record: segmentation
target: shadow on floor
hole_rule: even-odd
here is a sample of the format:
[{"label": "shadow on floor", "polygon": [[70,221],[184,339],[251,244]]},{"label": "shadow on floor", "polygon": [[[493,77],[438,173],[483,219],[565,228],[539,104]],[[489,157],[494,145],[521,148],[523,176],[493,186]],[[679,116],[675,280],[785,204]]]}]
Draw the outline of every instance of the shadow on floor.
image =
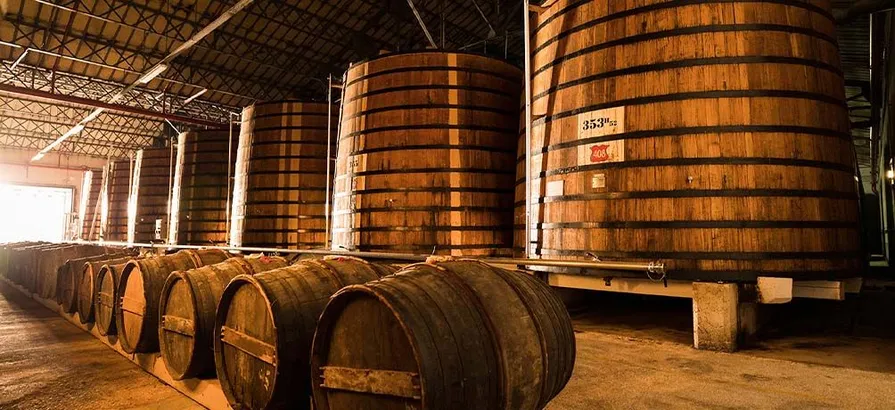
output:
[{"label": "shadow on floor", "polygon": [[[895,374],[895,315],[895,292],[887,290],[868,290],[859,295],[854,295],[842,302],[820,300],[798,299],[789,304],[760,306],[759,314],[761,326],[759,334],[740,350],[738,354],[813,364]],[[596,292],[561,290],[562,296],[569,306],[576,332],[592,332],[692,346],[692,302],[688,299]]]}]

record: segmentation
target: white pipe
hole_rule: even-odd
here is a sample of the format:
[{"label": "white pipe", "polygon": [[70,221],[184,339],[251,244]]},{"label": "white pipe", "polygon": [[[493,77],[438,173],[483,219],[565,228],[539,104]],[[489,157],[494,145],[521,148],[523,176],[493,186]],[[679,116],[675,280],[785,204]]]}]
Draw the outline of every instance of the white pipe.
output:
[{"label": "white pipe", "polygon": [[[398,260],[412,262],[425,262],[431,255],[376,252],[358,252],[321,249],[286,249],[255,247],[240,247],[216,246],[147,244],[143,243],[113,242],[67,241],[63,243],[94,244],[108,246],[121,246],[147,248],[182,249],[215,249],[233,252],[246,252],[267,253],[348,256],[361,258]],[[660,261],[645,262],[599,261],[582,261],[534,259],[498,258],[462,258],[477,260],[485,263],[507,265],[553,267],[608,270],[621,271],[656,273],[660,274],[665,273],[665,264]]]}]

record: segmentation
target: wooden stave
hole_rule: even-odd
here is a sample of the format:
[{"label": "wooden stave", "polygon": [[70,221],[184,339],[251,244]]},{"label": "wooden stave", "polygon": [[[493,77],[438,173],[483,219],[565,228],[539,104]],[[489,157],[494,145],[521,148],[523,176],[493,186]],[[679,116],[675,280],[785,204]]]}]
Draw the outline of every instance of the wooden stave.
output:
[{"label": "wooden stave", "polygon": [[78,281],[78,287],[77,310],[81,325],[95,322],[95,306],[99,289],[96,285],[99,283],[99,273],[103,265],[114,265],[123,264],[129,261],[132,257],[123,257],[97,262],[86,262],[80,273],[80,278]]},{"label": "wooden stave", "polygon": [[42,244],[29,245],[13,248],[10,255],[8,278],[14,282],[29,290],[34,286],[30,282],[34,279],[34,273],[39,269],[40,251],[58,248],[59,244],[46,243]]},{"label": "wooden stave", "polygon": [[[419,383],[418,398],[397,400],[375,396],[382,401],[346,401],[346,396],[336,397],[333,404],[322,384],[314,382],[314,402],[317,409],[350,407],[357,408],[398,408],[402,405],[425,409],[477,408],[486,409],[540,409],[559,393],[571,377],[575,356],[575,340],[570,318],[561,300],[543,283],[523,272],[511,272],[472,260],[449,260],[407,266],[395,275],[362,285],[348,286],[333,296],[320,318],[313,346],[311,364],[313,381],[323,380],[322,366],[333,364],[325,357],[330,350],[335,323],[343,323],[342,315],[349,311],[351,304],[366,298],[375,302],[394,319],[392,329],[402,334],[399,341],[409,343],[403,350],[412,352],[414,366],[389,362],[384,370],[396,370],[415,373],[414,384]],[[504,352],[499,349],[515,349],[518,340],[540,340],[540,347],[531,346],[516,352]],[[383,352],[377,350],[345,360],[363,361],[370,353],[379,357]],[[520,312],[527,312],[531,322],[523,325]],[[336,367],[351,367],[342,360],[335,363]],[[394,337],[388,337],[389,343],[400,344]],[[368,338],[363,338],[366,345],[376,343]],[[369,399],[375,395],[364,393],[359,395]],[[383,344],[377,348],[392,348]],[[531,377],[537,373],[541,379]],[[345,391],[335,390],[344,396]]]},{"label": "wooden stave", "polygon": [[[240,136],[240,148],[249,137],[252,141],[247,165],[238,178],[247,179],[245,198],[234,198],[234,203],[244,202],[246,208],[240,213],[234,206],[234,222],[241,216],[248,217],[242,220],[242,236],[237,240],[244,246],[272,245],[276,247],[311,248],[323,246],[322,239],[313,238],[305,239],[301,229],[325,229],[323,222],[307,226],[303,213],[297,215],[274,204],[272,210],[264,212],[299,225],[294,232],[286,233],[276,229],[270,229],[253,221],[258,210],[257,198],[272,198],[289,197],[298,203],[319,202],[320,208],[309,216],[323,216],[324,191],[326,184],[326,128],[327,104],[292,101],[259,103],[244,112],[244,131],[251,131],[250,135],[243,132]],[[333,119],[338,116],[337,110],[333,108]]]},{"label": "wooden stave", "polygon": [[[215,367],[224,393],[231,405],[238,402],[246,408],[274,408],[278,406],[292,405],[307,409],[310,404],[310,386],[306,386],[307,372],[300,369],[307,361],[299,358],[307,358],[317,318],[324,307],[327,297],[346,285],[374,280],[393,273],[396,269],[387,265],[371,263],[356,258],[340,257],[329,257],[322,260],[303,260],[285,268],[265,272],[254,276],[241,275],[233,279],[224,291],[216,314],[214,337]],[[264,403],[250,403],[243,397],[237,397],[228,372],[222,338],[222,328],[227,322],[233,296],[244,286],[251,290],[254,297],[266,301],[267,317],[271,322],[262,325],[275,326],[276,378],[272,384],[271,392],[261,399]],[[293,298],[289,296],[305,296],[310,289],[318,295],[306,300]],[[321,288],[315,288],[312,282],[316,282]],[[298,305],[306,310],[298,309]]]},{"label": "wooden stave", "polygon": [[[807,150],[809,154],[816,155],[820,155],[815,162],[806,165],[815,167],[820,166],[838,170],[844,175],[836,175],[832,176],[836,179],[836,190],[824,190],[815,188],[812,192],[807,192],[803,189],[795,189],[801,187],[783,187],[792,189],[783,189],[773,193],[775,187],[766,187],[760,186],[751,188],[756,202],[768,204],[785,202],[789,198],[793,202],[798,201],[798,198],[806,198],[805,201],[821,202],[820,208],[827,209],[843,209],[843,203],[855,202],[849,198],[854,192],[853,184],[848,184],[848,177],[844,176],[849,173],[848,169],[853,167],[851,155],[846,155],[846,150],[831,150],[832,152],[843,151],[838,157],[812,151],[819,151],[820,145],[836,144],[843,147],[847,144],[850,144],[848,135],[843,121],[827,120],[826,128],[811,129],[808,125],[817,124],[824,124],[825,118],[842,118],[841,114],[844,106],[844,100],[842,84],[841,71],[839,71],[838,58],[834,58],[836,50],[834,42],[831,40],[835,33],[833,26],[829,18],[829,3],[822,1],[819,2],[805,2],[801,3],[789,2],[785,4],[781,2],[724,2],[724,4],[718,4],[711,6],[717,9],[729,9],[735,7],[741,7],[752,11],[759,10],[763,7],[770,9],[776,10],[780,8],[787,9],[799,9],[802,16],[800,19],[794,19],[792,23],[788,23],[780,20],[780,16],[785,16],[789,17],[792,13],[767,13],[762,16],[758,16],[763,20],[759,21],[755,14],[741,13],[740,21],[736,22],[735,26],[718,28],[713,28],[708,25],[691,24],[687,27],[684,27],[681,33],[687,32],[696,34],[679,34],[684,37],[675,37],[678,38],[684,38],[688,35],[694,38],[701,38],[706,36],[703,33],[709,30],[718,30],[733,33],[742,33],[748,30],[755,30],[763,24],[774,23],[778,25],[789,24],[796,27],[792,30],[791,39],[801,45],[798,52],[806,55],[789,55],[785,53],[785,46],[783,52],[778,48],[769,47],[747,46],[752,48],[739,55],[744,57],[737,57],[737,53],[718,54],[726,58],[738,58],[744,63],[740,65],[745,72],[749,72],[749,70],[756,72],[767,71],[769,67],[778,67],[778,72],[785,72],[784,68],[790,71],[789,78],[797,77],[792,72],[807,71],[813,75],[807,77],[818,78],[815,84],[781,84],[785,82],[778,80],[777,87],[769,87],[776,88],[774,92],[763,95],[761,90],[751,90],[747,87],[743,87],[737,88],[737,83],[724,85],[730,85],[730,87],[723,88],[724,93],[704,90],[723,89],[718,86],[713,87],[703,84],[711,82],[714,78],[710,75],[702,75],[699,85],[704,87],[700,89],[684,89],[676,90],[679,94],[666,96],[656,100],[661,102],[651,102],[645,94],[639,95],[632,94],[606,97],[610,101],[614,98],[620,99],[633,98],[631,101],[644,106],[659,104],[663,104],[667,107],[673,104],[680,104],[684,102],[691,105],[699,103],[699,100],[688,100],[682,99],[687,97],[686,93],[690,93],[695,98],[699,97],[704,98],[711,96],[715,96],[722,100],[727,99],[728,101],[747,100],[758,101],[771,99],[775,99],[783,101],[795,101],[806,106],[820,106],[827,114],[818,115],[813,121],[809,121],[804,124],[794,124],[799,126],[780,127],[768,129],[769,127],[764,124],[755,124],[745,127],[741,130],[731,129],[734,127],[726,127],[726,135],[735,135],[739,131],[749,131],[759,135],[758,133],[776,131],[778,135],[798,141],[800,139],[805,139],[805,133],[813,133],[815,139],[825,140],[822,144],[818,142],[813,145],[813,149]],[[788,276],[807,279],[816,278],[832,278],[850,274],[856,271],[859,267],[859,256],[857,250],[851,245],[859,243],[855,228],[841,228],[845,226],[857,226],[851,223],[856,212],[853,208],[842,213],[835,213],[836,216],[846,216],[838,220],[833,220],[826,224],[830,228],[817,228],[824,225],[830,217],[823,218],[819,221],[815,220],[808,220],[804,222],[806,229],[802,229],[803,233],[799,234],[789,234],[793,237],[787,241],[791,242],[800,241],[805,241],[805,238],[815,236],[826,236],[836,238],[831,244],[826,245],[828,248],[814,249],[809,249],[814,252],[782,252],[775,254],[768,252],[761,252],[763,249],[745,250],[736,255],[733,259],[724,260],[720,259],[723,255],[716,251],[714,255],[708,253],[687,255],[683,252],[680,253],[681,259],[676,258],[675,252],[663,252],[655,253],[656,257],[661,257],[664,261],[669,262],[669,267],[678,269],[683,271],[679,274],[688,275],[687,278],[713,280],[719,280],[727,278],[738,280],[754,280],[756,276],[766,275],[779,276]],[[533,92],[535,95],[542,94],[546,91],[556,92],[566,86],[560,86],[557,88],[549,90],[545,87],[552,85],[543,81],[543,77],[552,72],[553,74],[560,73],[564,65],[570,67],[565,73],[559,74],[560,78],[559,82],[566,82],[572,85],[565,89],[570,94],[577,92],[580,94],[588,94],[587,90],[576,89],[581,85],[575,83],[578,81],[585,85],[592,84],[602,80],[595,79],[601,75],[595,68],[590,72],[585,72],[573,69],[576,59],[579,65],[589,54],[581,55],[563,61],[555,61],[555,66],[548,68],[544,68],[544,64],[549,64],[549,56],[545,57],[544,56],[536,57],[540,60],[535,65],[535,71],[543,71],[535,75],[536,79]],[[540,135],[544,133],[545,128],[552,127],[553,131],[557,130],[556,126],[552,124],[558,121],[568,123],[571,114],[576,113],[569,110],[575,107],[576,102],[569,103],[562,101],[564,97],[558,97],[557,107],[554,112],[548,112],[548,116],[546,120],[542,120],[536,121],[533,129],[535,136],[536,148],[541,146],[539,145]],[[520,183],[517,187],[517,192],[516,199],[517,203],[516,222],[517,227],[516,236],[517,252],[521,252],[521,244],[524,244],[524,232],[521,231],[521,227],[524,226],[524,209],[521,208],[524,203],[524,187]],[[679,64],[682,67],[698,67],[706,72],[714,71],[721,72],[725,69],[730,69],[729,67],[717,64],[720,61],[715,61],[708,58],[692,61],[686,59],[695,57],[693,56],[683,56],[681,61],[687,64]],[[709,193],[701,192],[693,192],[700,195],[693,195],[689,198],[683,197],[675,197],[674,201],[677,201],[674,208],[691,209],[699,207],[705,208],[699,205]],[[691,138],[698,139],[698,135],[711,135],[714,130],[710,129],[701,130],[697,129],[689,130],[695,132],[697,131],[703,134],[697,134],[687,135],[687,130],[679,130],[672,129],[652,140],[670,139],[673,138]],[[730,204],[735,198],[727,194],[733,194],[732,190],[725,190],[714,187],[712,188],[717,190],[718,197],[712,199],[716,201],[712,206],[712,208],[728,209]],[[651,18],[659,22],[660,18],[649,14],[645,11],[639,13],[634,13],[621,9],[626,5],[622,5],[618,10],[614,10],[620,18],[633,19],[631,18],[643,18],[645,22]],[[644,252],[619,252],[609,253],[605,255],[598,251],[596,254],[603,256],[623,258],[628,258],[636,260],[646,260],[651,256]],[[643,67],[649,67],[649,64],[655,64],[660,61],[664,63],[677,64],[675,61],[667,62],[663,60],[675,60],[679,58],[663,59],[661,53],[652,53],[644,52],[639,54],[645,59],[655,58],[655,61],[644,61],[632,63],[636,66],[636,64],[648,64]],[[543,256],[549,258],[578,258],[587,257],[581,252],[575,253],[555,251]],[[660,209],[669,209],[670,199],[658,199],[664,196],[669,196],[667,192],[661,191],[656,191],[657,198],[648,200],[654,202],[663,202],[667,205],[658,205]],[[677,11],[683,10],[682,8],[674,9],[681,5],[676,2],[668,2],[655,6],[643,6],[643,10],[654,8],[670,8]],[[563,30],[570,31],[578,30],[576,24],[572,24],[560,18],[555,18],[552,23],[557,26],[562,21]],[[754,171],[757,175],[770,167],[757,164],[755,165],[742,165],[741,168]],[[588,200],[596,204],[592,210],[584,211],[578,211],[590,214],[603,207],[596,202],[599,201],[608,201],[612,200],[619,201],[619,199],[612,199],[607,198],[598,200],[594,199]],[[550,36],[540,32],[534,46],[537,51],[539,45],[547,41]],[[688,166],[682,165],[679,172],[686,174],[694,175],[694,171],[688,169],[698,168],[695,166]],[[570,51],[574,52],[577,47],[591,46],[591,49],[598,49],[604,46],[596,45],[591,45],[582,43],[574,46]],[[800,228],[784,228],[783,225],[795,225],[794,221],[789,221],[793,218],[789,217],[787,221],[782,221],[780,229],[790,229],[794,230]],[[621,84],[622,79],[629,77],[634,78],[636,74],[625,74],[625,77],[607,77],[603,74],[603,78],[616,79]],[[573,8],[592,7],[603,7],[595,4],[592,5],[579,2],[575,4]],[[570,139],[563,136],[567,133],[559,131],[559,144],[564,143]],[[577,15],[572,18],[581,18],[583,23],[595,16],[582,15]],[[761,220],[753,222],[754,226],[760,227],[753,230],[767,229],[760,226],[765,225]],[[563,208],[558,208],[554,206],[551,213],[555,215],[562,213],[559,209],[565,209],[567,213],[568,207]],[[763,264],[756,262],[755,260],[769,257],[775,259]],[[704,259],[699,259],[694,262],[689,260],[683,259],[687,256],[696,256]],[[620,86],[613,91],[623,92],[628,92],[629,88]],[[583,185],[586,181],[573,180],[573,185]],[[689,68],[680,68],[674,73],[684,72],[686,75],[686,70],[694,70]],[[710,25],[723,25],[724,21],[712,21]],[[642,226],[633,229],[645,230],[644,223],[633,221]],[[757,75],[745,75],[742,77],[753,79],[757,79]],[[830,260],[825,263],[821,263],[825,255],[830,256]],[[774,31],[785,31],[788,29],[777,27],[773,27]],[[759,232],[752,235],[757,238],[767,234]],[[588,28],[579,32],[586,33],[590,30],[596,30],[596,28]],[[693,84],[693,81],[682,81],[681,83],[687,85]],[[647,192],[636,193],[638,198],[647,194]],[[773,33],[768,37],[779,38],[779,34]],[[837,252],[831,253],[826,251],[831,250],[844,250],[844,252]],[[613,49],[613,47],[603,47],[602,52]],[[818,54],[810,54],[814,49],[822,51]],[[772,81],[763,80],[765,84],[774,85]],[[731,34],[723,33],[718,35],[725,38]],[[543,184],[540,182],[540,188],[536,186],[535,189],[540,189],[543,193]],[[567,2],[560,2],[559,8],[563,8]],[[758,57],[762,54],[766,54],[765,61]],[[685,7],[702,7],[702,5],[694,5],[692,4]],[[630,134],[639,138],[642,137],[635,132]],[[624,199],[621,201],[633,202],[635,199]],[[731,225],[731,221],[720,221],[727,225]],[[519,151],[520,158],[524,153],[524,148]],[[664,233],[661,237],[666,238],[671,234]],[[587,81],[581,82],[581,78],[587,79],[593,78]],[[625,238],[621,238],[616,242],[624,242]],[[603,106],[610,106],[614,103],[609,102]],[[734,5],[733,3],[755,3],[753,4],[738,4]],[[706,64],[705,66],[694,65],[695,63]],[[743,21],[751,18],[757,21]],[[710,226],[703,221],[701,225],[706,226]],[[544,49],[544,53],[549,54],[548,49]],[[731,78],[731,81],[735,82],[739,79]],[[538,206],[536,203],[535,210],[537,215]],[[780,90],[779,89],[781,85],[787,86]],[[556,135],[558,132],[552,132],[551,136]],[[752,243],[760,239],[752,239]],[[645,32],[648,25],[644,24]],[[676,97],[681,103],[675,102]],[[569,129],[567,125],[562,129]],[[795,166],[802,166],[802,164],[795,164]],[[521,168],[519,175],[523,175]],[[767,138],[767,135],[763,135],[762,138]],[[812,62],[812,57],[817,63]],[[778,3],[770,5],[766,3]],[[541,18],[547,18],[543,14]],[[699,19],[699,17],[693,17],[693,19]],[[552,144],[556,138],[552,138]],[[805,168],[797,168],[801,171]],[[750,195],[747,191],[744,195]],[[818,245],[810,245],[816,248]],[[554,245],[551,249],[557,249]],[[583,36],[586,34],[578,34],[577,35]],[[727,51],[722,51],[718,53],[724,53]],[[767,207],[771,206],[766,205],[761,208]],[[756,47],[761,49],[756,51]],[[591,78],[586,76],[591,74]],[[669,112],[674,112],[674,108]],[[666,111],[657,109],[656,111]],[[744,243],[748,239],[743,239]],[[606,139],[614,138],[611,136]],[[802,73],[803,78],[806,75]],[[542,100],[548,100],[546,97]],[[802,146],[805,146],[802,140]],[[804,157],[804,151],[801,155]],[[553,96],[556,94],[548,94]],[[739,208],[743,208],[740,204]],[[661,230],[657,228],[653,230]],[[626,141],[626,144],[631,141]],[[643,214],[638,215],[643,217]],[[631,16],[637,14],[635,17]],[[606,18],[610,17],[600,16]],[[551,235],[555,237],[558,235]]]},{"label": "wooden stave", "polygon": [[[412,157],[412,150],[425,151],[426,156],[450,156],[452,149],[471,163],[487,162],[474,173],[489,173],[502,165],[486,163],[490,161],[512,162],[512,138],[505,137],[514,132],[518,115],[513,111],[518,103],[520,74],[516,68],[496,60],[471,54],[430,52],[421,52],[385,56],[354,65],[347,74],[342,129],[336,171],[333,229],[333,247],[366,251],[388,248],[394,251],[430,253],[434,247],[437,253],[456,252],[486,256],[502,252],[512,240],[510,218],[503,216],[504,224],[481,227],[480,232],[504,231],[503,239],[479,248],[467,246],[465,236],[473,236],[469,228],[456,246],[436,236],[418,245],[419,239],[402,240],[397,234],[382,238],[358,234],[349,225],[360,225],[362,229],[388,229],[391,212],[378,206],[382,216],[377,223],[359,215],[370,214],[363,205],[352,210],[349,201],[365,200],[366,189],[350,187],[347,179],[352,175],[357,186],[387,187],[395,178],[405,178],[395,184],[404,187],[412,185],[414,189],[445,189],[451,182],[431,183],[429,187],[417,186],[431,175],[444,179],[452,174],[462,179],[475,172],[473,168],[463,169],[422,166],[417,175],[402,165],[385,165],[385,161],[394,161]],[[446,118],[412,122],[401,115],[405,113],[423,113],[447,115],[452,109],[458,112],[457,126],[460,130],[457,143],[450,144],[451,132],[439,123],[452,121]],[[362,155],[366,161],[362,166],[372,168],[359,173],[348,171],[349,157],[358,158]],[[409,206],[409,194],[394,191],[392,199],[398,208]],[[447,205],[433,198],[430,203],[412,204],[421,208],[440,209]],[[457,103],[450,104],[448,92],[436,93],[432,90],[449,89],[457,93]],[[512,172],[508,169],[502,181],[493,184],[511,184]],[[447,85],[452,72],[461,78],[456,85]],[[395,152],[404,152],[408,157],[397,156]],[[455,62],[446,63],[449,58],[456,58]],[[363,128],[356,128],[362,119]]]},{"label": "wooden stave", "polygon": [[[169,275],[162,291],[160,302],[159,342],[160,353],[171,376],[176,380],[214,375],[215,371],[213,348],[213,333],[216,308],[226,286],[235,277],[241,274],[251,275],[288,266],[290,264],[283,257],[261,257],[231,258],[219,263],[185,271],[176,271]],[[191,338],[187,363],[176,363],[171,358],[174,343],[168,341],[165,333],[164,320],[170,301],[170,296],[177,283],[183,283],[186,287],[189,305],[186,309],[192,312],[193,324],[195,333]]]},{"label": "wooden stave", "polygon": [[[158,331],[159,321],[159,302],[165,281],[172,272],[191,269],[224,261],[230,257],[227,252],[215,249],[205,250],[183,250],[173,254],[148,259],[134,260],[128,262],[122,271],[120,280],[118,284],[118,295],[114,319],[119,330],[119,342],[123,350],[128,353],[150,353],[159,351]],[[127,321],[124,312],[133,312],[128,309],[124,309],[125,297],[133,277],[141,281],[142,292],[138,292],[143,306],[143,318],[136,322]]]}]

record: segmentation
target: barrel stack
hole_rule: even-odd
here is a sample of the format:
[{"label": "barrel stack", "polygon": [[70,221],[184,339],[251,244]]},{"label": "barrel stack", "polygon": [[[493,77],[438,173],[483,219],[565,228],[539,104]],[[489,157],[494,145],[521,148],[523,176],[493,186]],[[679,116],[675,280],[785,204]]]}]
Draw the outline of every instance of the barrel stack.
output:
[{"label": "barrel stack", "polygon": [[[530,258],[591,259],[642,261],[661,259],[678,278],[701,280],[755,280],[757,276],[782,276],[806,280],[854,275],[861,266],[854,156],[834,25],[829,8],[810,2],[668,2],[645,6],[635,3],[578,2],[559,0],[538,16],[533,35],[532,111],[538,116],[532,125],[533,214]],[[525,135],[520,136],[517,187],[517,227],[525,225]],[[517,250],[525,247],[524,228],[516,232]],[[634,35],[629,27],[642,27]],[[668,16],[677,16],[672,27]]]},{"label": "barrel stack", "polygon": [[295,101],[275,101],[256,104],[243,109],[234,182],[230,242],[232,246],[290,248],[297,249],[320,248],[326,246],[326,223],[327,151],[334,152],[333,148],[327,149],[329,108],[327,104]]},{"label": "barrel stack", "polygon": [[570,378],[575,360],[575,341],[571,321],[562,302],[546,284],[527,273],[504,270],[477,261],[437,257],[427,263],[411,265],[392,276],[365,284],[347,286],[334,296],[321,315],[314,340],[311,359],[313,395],[316,409],[375,409],[398,408],[433,409],[479,409],[532,410],[541,409],[561,391]]},{"label": "barrel stack", "polygon": [[167,238],[169,244],[224,245],[228,244],[229,208],[231,176],[235,169],[238,144],[238,132],[225,129],[188,132],[179,134],[171,201],[171,220]]},{"label": "barrel stack", "polygon": [[[120,268],[116,268],[111,272],[104,272],[104,266],[113,267],[124,264],[134,258],[130,256],[124,256],[110,259],[86,262],[80,272],[80,276],[77,282],[77,310],[80,323],[85,324],[96,322],[96,307],[99,306],[98,300],[98,296],[102,287],[102,278],[108,273],[116,273],[120,272]],[[114,305],[107,301],[103,305],[103,309],[109,309],[101,323],[99,329],[110,329],[111,322],[109,318],[113,317],[111,309]],[[105,293],[108,295],[114,295],[114,282],[110,282]],[[114,281],[111,277],[109,280]]]},{"label": "barrel stack", "polygon": [[478,55],[452,52],[427,51],[381,56],[352,66],[347,73],[336,171],[332,246],[333,250],[380,251],[427,254],[492,256],[507,254],[512,246],[512,192],[519,103],[522,83],[520,70],[506,62]]},{"label": "barrel stack", "polygon": [[120,279],[117,284],[114,313],[114,320],[121,346],[124,351],[130,353],[150,353],[159,351],[159,303],[165,281],[172,272],[188,270],[222,262],[230,257],[226,251],[216,250],[184,250],[168,255],[129,261],[121,271]]},{"label": "barrel stack", "polygon": [[173,169],[172,158],[173,153],[172,148],[149,148],[137,152],[128,209],[128,243],[139,243],[163,242],[167,239],[168,231],[169,202],[171,194]]},{"label": "barrel stack", "polygon": [[159,343],[161,355],[170,374],[176,380],[198,377],[213,376],[215,371],[213,349],[213,331],[216,309],[225,287],[234,278],[239,275],[252,275],[289,266],[286,259],[274,256],[255,255],[243,258],[239,257],[231,258],[219,263],[183,271],[175,271],[168,276],[163,288],[159,305]]},{"label": "barrel stack", "polygon": [[214,328],[214,350],[217,375],[225,395],[232,406],[250,409],[279,408],[283,407],[310,408],[310,351],[317,320],[330,297],[344,286],[368,282],[393,273],[395,269],[390,266],[367,262],[356,258],[328,257],[322,260],[304,260],[290,266],[253,275],[241,275],[234,278],[225,289],[217,310]]}]

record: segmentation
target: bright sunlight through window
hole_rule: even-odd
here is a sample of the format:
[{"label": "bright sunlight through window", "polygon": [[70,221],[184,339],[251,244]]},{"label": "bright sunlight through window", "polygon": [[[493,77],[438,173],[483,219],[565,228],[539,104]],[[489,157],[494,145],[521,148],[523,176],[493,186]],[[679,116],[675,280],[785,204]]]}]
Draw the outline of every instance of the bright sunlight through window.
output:
[{"label": "bright sunlight through window", "polygon": [[0,184],[0,228],[0,243],[31,240],[58,241],[64,240],[66,230],[67,214],[71,212],[72,190],[68,188],[61,188]]}]

